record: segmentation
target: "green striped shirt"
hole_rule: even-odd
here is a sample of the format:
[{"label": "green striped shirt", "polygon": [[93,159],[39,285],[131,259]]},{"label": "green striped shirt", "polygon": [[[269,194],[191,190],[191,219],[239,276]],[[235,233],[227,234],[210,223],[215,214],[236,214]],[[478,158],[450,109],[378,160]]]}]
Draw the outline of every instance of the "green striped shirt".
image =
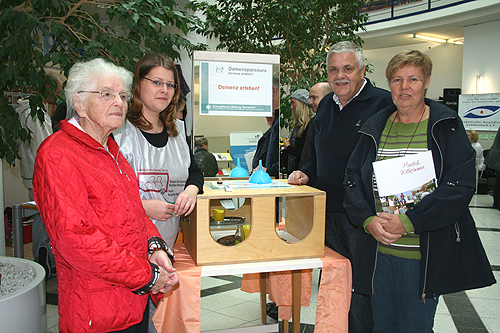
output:
[{"label": "green striped shirt", "polygon": [[[394,122],[389,118],[383,131],[380,140],[378,152],[378,160],[394,158],[424,152],[428,150],[427,143],[427,134],[428,118],[419,123],[413,123],[405,124],[401,122]],[[385,245],[380,243],[378,248],[379,252],[388,254],[399,257],[410,259],[421,259],[420,251],[419,236],[414,233],[414,228],[409,219],[404,212],[412,207],[406,205],[406,198],[402,195],[391,199],[397,206],[388,207],[387,203],[384,208],[379,196],[375,177],[373,177],[374,191],[376,202],[378,212],[389,211],[400,215],[400,219],[408,232],[395,242],[389,245]]]}]

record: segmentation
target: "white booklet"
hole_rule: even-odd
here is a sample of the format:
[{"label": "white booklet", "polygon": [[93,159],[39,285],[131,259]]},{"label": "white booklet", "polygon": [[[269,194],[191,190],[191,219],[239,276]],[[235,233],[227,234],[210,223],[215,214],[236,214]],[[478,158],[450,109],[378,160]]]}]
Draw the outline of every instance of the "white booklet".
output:
[{"label": "white booklet", "polygon": [[422,153],[373,162],[373,165],[378,191],[384,212],[399,214],[403,214],[426,196],[434,191],[437,185],[432,152],[429,150]]}]

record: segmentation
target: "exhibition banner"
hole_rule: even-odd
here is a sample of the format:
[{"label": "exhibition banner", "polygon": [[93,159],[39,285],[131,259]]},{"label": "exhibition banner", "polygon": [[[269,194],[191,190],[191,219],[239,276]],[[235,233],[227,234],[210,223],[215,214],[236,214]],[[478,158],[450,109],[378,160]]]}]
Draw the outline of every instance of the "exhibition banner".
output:
[{"label": "exhibition banner", "polygon": [[200,61],[200,115],[248,116],[272,116],[272,81],[273,71],[272,64],[241,63],[227,62],[216,62]]},{"label": "exhibition banner", "polygon": [[459,104],[458,113],[464,124],[466,130],[497,131],[500,125],[500,94],[478,94],[466,95],[463,94],[459,96]]}]

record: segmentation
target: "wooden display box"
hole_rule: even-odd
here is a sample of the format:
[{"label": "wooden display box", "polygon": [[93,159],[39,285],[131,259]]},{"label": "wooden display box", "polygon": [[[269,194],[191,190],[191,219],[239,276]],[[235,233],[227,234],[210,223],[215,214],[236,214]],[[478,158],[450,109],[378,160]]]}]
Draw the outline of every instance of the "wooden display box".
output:
[{"label": "wooden display box", "polygon": [[[196,207],[190,215],[182,220],[182,230],[185,244],[197,265],[206,265],[292,259],[322,257],[324,253],[324,233],[326,198],[326,193],[308,186],[303,185],[285,188],[235,189],[230,193],[223,190],[213,190],[205,186],[203,194],[198,195]],[[236,210],[226,210],[226,216],[235,216],[244,217],[251,225],[251,230],[247,238],[239,244],[232,246],[225,246],[218,243],[212,236],[210,229],[210,219],[213,209],[222,207],[219,199],[245,198],[245,202],[242,207]],[[300,240],[294,243],[288,243],[279,237],[276,230],[276,198],[286,198],[286,212],[285,237],[292,236]]]}]

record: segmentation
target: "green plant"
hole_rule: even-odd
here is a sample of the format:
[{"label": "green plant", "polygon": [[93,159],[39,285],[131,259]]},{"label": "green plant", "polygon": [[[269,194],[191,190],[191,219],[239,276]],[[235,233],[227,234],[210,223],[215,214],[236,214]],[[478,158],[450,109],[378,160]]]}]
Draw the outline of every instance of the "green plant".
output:
[{"label": "green plant", "polygon": [[[29,85],[35,92],[30,98],[30,105],[33,110],[43,107],[42,98],[58,98],[52,93],[57,84],[45,74],[44,66],[59,68],[66,76],[73,63],[99,57],[106,58],[132,71],[136,61],[146,53],[153,52],[161,52],[175,60],[180,58],[180,53],[183,49],[189,54],[195,49],[204,49],[205,45],[194,45],[184,36],[201,25],[199,18],[179,8],[175,0],[135,0],[123,1],[101,0],[97,1],[87,0],[66,1],[62,0],[28,0],[20,4],[19,1],[4,0],[0,2],[0,38],[1,42],[0,53],[0,85],[2,92],[17,86]],[[9,105],[2,94],[0,98],[0,128],[3,144],[0,145],[0,157],[12,165],[18,157],[17,140],[27,141],[30,137],[30,133],[21,127],[16,111]],[[43,112],[39,109],[31,113],[43,120]]]},{"label": "green plant", "polygon": [[330,46],[342,40],[350,40],[361,45],[363,40],[354,33],[363,29],[363,25],[367,20],[366,14],[359,13],[364,1],[326,0],[311,1],[295,0],[218,0],[211,5],[204,1],[193,1],[191,6],[197,10],[201,10],[206,17],[205,27],[196,30],[205,36],[218,38],[220,42],[217,49],[225,49],[230,52],[274,54],[280,55],[281,107],[282,127],[289,126],[291,115],[289,97],[294,90],[301,88],[309,89],[315,83],[326,80],[326,55]]}]

